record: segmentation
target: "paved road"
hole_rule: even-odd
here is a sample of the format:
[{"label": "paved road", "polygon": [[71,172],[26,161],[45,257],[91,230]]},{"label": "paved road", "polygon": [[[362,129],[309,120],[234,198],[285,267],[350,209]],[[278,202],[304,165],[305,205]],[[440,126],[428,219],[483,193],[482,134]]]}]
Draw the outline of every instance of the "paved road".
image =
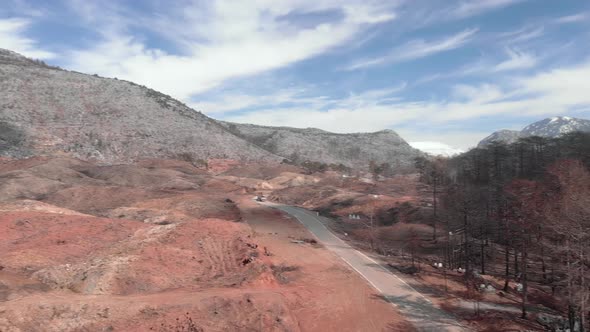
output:
[{"label": "paved road", "polygon": [[336,254],[361,275],[381,294],[382,298],[390,303],[406,316],[411,323],[420,331],[465,331],[455,319],[431,303],[429,299],[424,296],[376,261],[351,247],[326,228],[314,212],[299,208],[269,203],[265,203],[268,205],[281,210],[295,217],[324,245]]}]

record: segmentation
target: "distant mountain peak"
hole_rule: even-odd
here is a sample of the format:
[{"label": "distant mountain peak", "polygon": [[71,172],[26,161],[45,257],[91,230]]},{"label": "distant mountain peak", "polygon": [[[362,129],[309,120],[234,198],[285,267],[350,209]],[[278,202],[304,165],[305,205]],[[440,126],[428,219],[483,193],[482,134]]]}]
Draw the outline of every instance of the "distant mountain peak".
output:
[{"label": "distant mountain peak", "polygon": [[558,116],[556,117],[548,118],[538,121],[527,126],[521,131],[521,136],[558,137],[562,135],[576,131],[590,131],[590,120],[581,119],[565,116]]},{"label": "distant mountain peak", "polygon": [[482,140],[478,145],[478,146],[482,147],[494,142],[512,143],[522,137],[539,136],[549,138],[555,138],[575,131],[590,132],[590,120],[581,119],[567,116],[554,116],[556,117],[546,118],[528,125],[520,131],[510,130],[503,130],[497,131]]},{"label": "distant mountain peak", "polygon": [[551,123],[562,120],[569,121],[573,119],[573,118],[566,116],[556,116],[558,117],[553,117],[550,119],[550,123]]}]

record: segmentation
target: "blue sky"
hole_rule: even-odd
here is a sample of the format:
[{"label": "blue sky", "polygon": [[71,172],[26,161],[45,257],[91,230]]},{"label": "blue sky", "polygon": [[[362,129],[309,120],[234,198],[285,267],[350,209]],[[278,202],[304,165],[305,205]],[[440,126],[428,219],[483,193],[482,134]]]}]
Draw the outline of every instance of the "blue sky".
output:
[{"label": "blue sky", "polygon": [[224,0],[180,1],[154,0],[130,1],[57,0],[53,1],[3,0],[0,6],[0,46],[72,70],[130,80],[164,92],[217,119],[261,124],[319,128],[336,132],[365,132],[393,128],[409,141],[439,141],[455,147],[468,148],[493,131],[501,128],[519,129],[529,123],[549,116],[560,115],[590,118],[590,1],[580,0],[296,0]]}]

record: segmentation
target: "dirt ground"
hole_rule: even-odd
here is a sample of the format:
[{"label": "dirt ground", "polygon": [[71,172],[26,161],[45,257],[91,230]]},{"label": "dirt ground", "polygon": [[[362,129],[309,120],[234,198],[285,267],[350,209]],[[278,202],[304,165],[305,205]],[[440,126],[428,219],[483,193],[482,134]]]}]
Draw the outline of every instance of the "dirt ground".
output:
[{"label": "dirt ground", "polygon": [[[325,174],[318,183],[295,186],[274,190],[268,195],[272,201],[299,206],[314,210],[325,216],[325,225],[341,238],[356,248],[391,266],[391,270],[402,277],[411,286],[430,298],[433,302],[454,315],[474,331],[541,331],[545,329],[535,320],[539,313],[557,316],[561,313],[551,309],[553,300],[549,290],[531,286],[529,292],[529,319],[519,319],[521,297],[512,283],[509,292],[502,292],[503,280],[488,275],[482,276],[478,284],[491,285],[495,291],[487,292],[469,292],[463,274],[447,270],[446,279],[443,270],[434,268],[431,263],[440,262],[441,246],[444,241],[442,225],[438,225],[438,241],[433,241],[432,196],[430,189],[419,183],[416,175],[406,175],[376,180],[360,177],[344,177]],[[406,273],[412,265],[412,257],[420,268],[418,272]]]},{"label": "dirt ground", "polygon": [[[336,256],[312,241],[303,226],[275,210],[257,205],[252,200],[252,188],[224,179],[227,175],[216,175],[235,162],[213,161],[214,169],[207,171],[182,161],[148,160],[133,165],[103,166],[68,158],[37,158],[23,160],[3,160],[0,164],[0,331],[316,331],[411,331],[411,327],[390,304],[382,301],[368,284]],[[278,168],[274,182],[291,186],[303,185],[315,180],[304,177],[294,169]],[[251,165],[244,169],[248,176],[258,176]]]},{"label": "dirt ground", "polygon": [[290,307],[296,308],[292,312],[299,322],[301,330],[308,331],[411,331],[412,328],[389,303],[383,301],[374,289],[335,255],[319,245],[310,244],[310,233],[297,221],[279,211],[260,206],[244,198],[240,204],[245,217],[254,232],[253,239],[271,255],[263,257],[273,268],[274,273],[283,289],[288,290],[284,294]]}]

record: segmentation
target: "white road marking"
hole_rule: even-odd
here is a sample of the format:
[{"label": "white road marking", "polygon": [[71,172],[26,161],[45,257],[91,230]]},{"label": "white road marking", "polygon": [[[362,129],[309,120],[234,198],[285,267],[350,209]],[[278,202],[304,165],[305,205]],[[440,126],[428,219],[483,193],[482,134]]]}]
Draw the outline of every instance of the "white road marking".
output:
[{"label": "white road marking", "polygon": [[[423,299],[432,304],[431,300],[429,299],[410,285],[405,281],[395,274],[388,269],[382,266],[382,264],[376,261],[362,252],[355,249],[347,243],[345,242],[337,236],[330,230],[319,220],[317,220],[318,224],[320,225],[329,232],[339,241],[346,246],[350,247],[353,251],[361,255],[372,262],[380,267],[384,271],[389,274],[390,274],[396,278],[411,289],[421,296]],[[366,276],[355,268],[356,271],[360,274],[366,279],[368,280]],[[296,216],[299,222],[305,226],[305,224]],[[313,214],[309,214],[310,217],[315,217]],[[352,266],[352,265],[345,260],[348,264]],[[300,211],[302,210],[294,210],[296,211]],[[370,280],[368,281],[372,284]],[[376,288],[381,292],[376,286]],[[303,211],[305,213],[307,211]]]},{"label": "white road marking", "polygon": [[[365,279],[372,287],[385,297],[384,299],[395,308],[399,308],[405,314],[408,321],[415,323],[416,328],[421,331],[467,331],[468,329],[435,305],[429,299],[406,282],[394,273],[372,258],[358,250],[354,249],[347,243],[338,237],[321,222],[320,218],[305,209],[269,203],[265,204],[273,206],[290,214],[298,220],[302,225],[308,229],[312,236],[325,245],[333,253],[340,258],[355,271]],[[400,282],[399,286],[404,287],[412,291],[405,296],[417,296],[422,299],[428,304],[420,310],[434,310],[430,313],[434,315],[431,319],[418,317],[413,317],[412,310],[408,308],[406,304],[401,305],[394,303],[382,289],[374,282],[365,274],[344,257],[348,255],[358,261],[355,263],[367,265],[365,272],[376,272],[375,266],[372,270],[369,266],[376,265],[379,267],[379,271],[385,272],[389,277],[394,276],[392,280],[396,280]],[[312,229],[318,225],[322,227],[326,234],[317,233]],[[323,241],[320,236],[326,237]],[[342,244],[341,248],[336,242]],[[372,278],[379,277],[375,274]],[[374,264],[366,264],[367,261]],[[403,290],[401,294],[406,294]],[[306,224],[305,219],[309,225]]]}]

